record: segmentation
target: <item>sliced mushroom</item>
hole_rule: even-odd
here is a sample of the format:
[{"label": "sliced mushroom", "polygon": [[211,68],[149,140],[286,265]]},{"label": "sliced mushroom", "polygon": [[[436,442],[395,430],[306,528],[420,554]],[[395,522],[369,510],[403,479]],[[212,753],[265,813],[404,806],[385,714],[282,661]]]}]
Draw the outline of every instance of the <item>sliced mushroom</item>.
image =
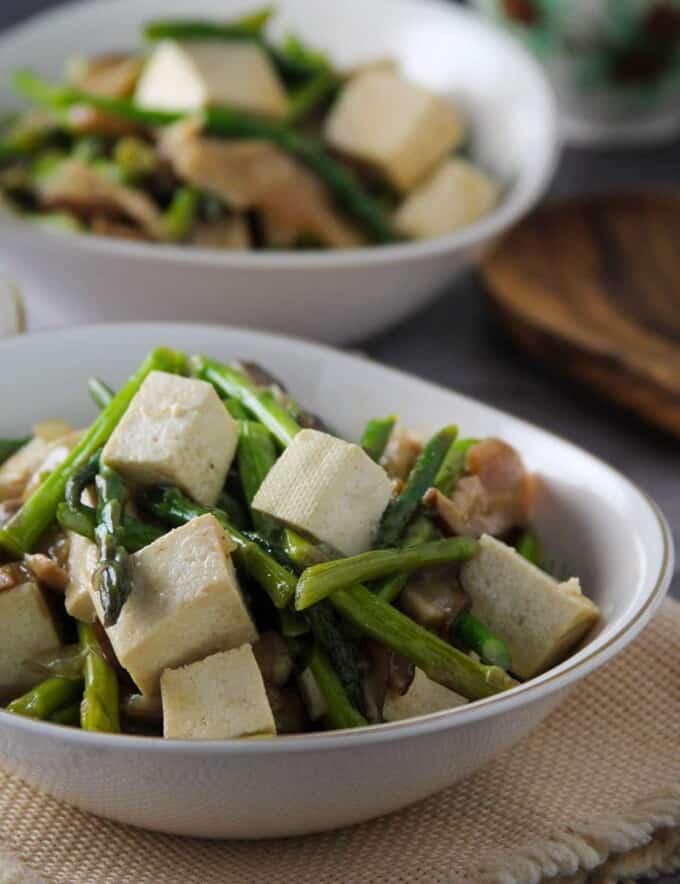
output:
[{"label": "sliced mushroom", "polygon": [[47,475],[63,462],[82,436],[82,431],[72,431],[62,437],[56,438],[49,442],[39,463],[33,470],[23,488],[22,497],[24,501],[31,495],[44,480]]},{"label": "sliced mushroom", "polygon": [[471,603],[469,596],[459,586],[456,570],[448,567],[435,567],[422,570],[413,575],[399,597],[399,608],[420,625],[438,632],[446,632],[455,619],[470,607]]},{"label": "sliced mushroom", "polygon": [[297,689],[291,686],[281,688],[270,684],[265,684],[266,692],[275,721],[277,734],[287,734],[303,732],[306,728],[307,720],[305,708]]},{"label": "sliced mushroom", "polygon": [[65,570],[55,561],[47,555],[40,553],[35,553],[24,556],[24,563],[40,583],[49,589],[61,593],[65,591],[68,580],[68,576]]},{"label": "sliced mushroom", "polygon": [[75,105],[67,110],[67,117],[69,128],[77,134],[82,135],[120,137],[138,132],[140,128],[135,122],[106,112],[88,105]]},{"label": "sliced mushroom", "polygon": [[243,250],[248,250],[251,246],[248,224],[242,215],[232,215],[212,221],[199,222],[196,226],[191,241],[196,246],[209,248]]},{"label": "sliced mushroom", "polygon": [[392,432],[385,451],[381,460],[381,464],[391,478],[405,481],[412,469],[422,449],[422,442],[410,432],[397,427]]},{"label": "sliced mushroom", "polygon": [[466,462],[467,475],[460,479],[450,499],[435,489],[429,489],[423,500],[433,511],[444,529],[451,533],[467,536],[478,537],[485,533],[496,536],[503,535],[512,529],[527,522],[528,516],[532,481],[515,449],[501,440],[490,438],[479,442],[468,451]]},{"label": "sliced mushroom", "polygon": [[371,722],[376,723],[382,721],[382,710],[388,690],[394,691],[401,695],[405,694],[414,678],[415,668],[409,660],[376,641],[368,640],[362,643],[362,649],[368,663],[364,684],[364,689],[368,717]]},{"label": "sliced mushroom", "polygon": [[289,680],[293,668],[293,661],[289,654],[288,647],[281,635],[273,630],[269,630],[262,633],[257,641],[253,644],[252,649],[266,684],[281,687]]},{"label": "sliced mushroom", "polygon": [[360,244],[361,238],[353,228],[338,215],[323,185],[309,172],[268,142],[259,140],[228,141],[198,135],[195,120],[175,127],[161,139],[160,150],[170,161],[178,177],[201,189],[218,196],[234,210],[257,209],[260,213],[271,244],[281,246],[293,245],[302,237],[309,237],[328,247],[347,247]]},{"label": "sliced mushroom", "polygon": [[78,215],[88,217],[108,213],[121,214],[131,219],[153,240],[165,240],[167,236],[160,210],[145,193],[119,184],[79,160],[69,160],[63,164],[40,185],[40,196],[42,204],[47,209],[68,209]]},{"label": "sliced mushroom", "polygon": [[85,92],[96,95],[115,99],[129,96],[133,91],[144,65],[144,59],[140,56],[132,55],[128,53],[108,53],[81,60],[77,65],[72,77],[72,81],[77,88]]},{"label": "sliced mushroom", "polygon": [[106,215],[94,215],[90,222],[90,230],[92,234],[103,236],[109,236],[134,241],[148,242],[149,238],[144,232],[130,225],[114,219]]},{"label": "sliced mushroom", "polygon": [[32,575],[22,563],[16,562],[0,566],[0,592],[12,589],[16,586],[20,585],[32,579]]},{"label": "sliced mushroom", "polygon": [[18,498],[17,498],[0,501],[0,528],[10,520],[22,506],[22,500]]}]

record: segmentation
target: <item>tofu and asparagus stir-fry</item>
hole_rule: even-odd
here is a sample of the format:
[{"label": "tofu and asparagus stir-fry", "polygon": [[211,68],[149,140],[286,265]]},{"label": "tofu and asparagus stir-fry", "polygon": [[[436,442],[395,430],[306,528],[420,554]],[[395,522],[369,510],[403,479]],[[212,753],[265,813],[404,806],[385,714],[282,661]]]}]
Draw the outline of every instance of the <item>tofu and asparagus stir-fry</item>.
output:
[{"label": "tofu and asparagus stir-fry", "polygon": [[0,699],[12,713],[95,731],[136,733],[186,739],[241,738],[360,727],[453,708],[506,691],[564,659],[598,619],[598,607],[582,593],[577,579],[556,580],[529,522],[536,482],[513,447],[496,438],[466,439],[450,424],[423,442],[390,417],[370,420],[358,445],[340,438],[290,396],[280,382],[254,363],[229,364],[161,348],[153,351],[117,393],[93,378],[89,389],[101,412],[86,430],[75,430],[58,419],[37,424],[29,438],[0,441],[0,548],[7,564],[0,566]]},{"label": "tofu and asparagus stir-fry", "polygon": [[470,225],[491,211],[500,198],[499,183],[468,158],[470,137],[463,115],[448,99],[406,79],[391,60],[377,60],[350,71],[337,69],[327,56],[292,36],[277,44],[266,37],[271,8],[228,23],[190,20],[153,21],[144,28],[147,49],[71,60],[65,83],[52,83],[25,69],[14,74],[14,87],[34,106],[28,111],[9,115],[0,129],[0,197],[27,219],[64,230],[145,241],[222,249],[280,249],[347,248],[442,236]]}]

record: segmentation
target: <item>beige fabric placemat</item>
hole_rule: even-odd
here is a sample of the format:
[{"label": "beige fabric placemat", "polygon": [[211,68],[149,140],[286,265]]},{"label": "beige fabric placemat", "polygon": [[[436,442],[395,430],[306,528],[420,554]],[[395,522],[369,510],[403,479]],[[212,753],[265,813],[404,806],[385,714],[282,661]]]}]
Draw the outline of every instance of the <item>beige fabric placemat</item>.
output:
[{"label": "beige fabric placemat", "polygon": [[680,868],[680,605],[669,600],[639,639],[615,660],[577,687],[562,706],[528,738],[469,779],[409,809],[360,826],[318,836],[265,842],[209,842],[152,834],[100,820],[39,795],[20,782],[0,774],[0,884],[282,884],[375,884],[461,882],[480,884],[536,884],[548,880],[557,884],[613,884]]}]

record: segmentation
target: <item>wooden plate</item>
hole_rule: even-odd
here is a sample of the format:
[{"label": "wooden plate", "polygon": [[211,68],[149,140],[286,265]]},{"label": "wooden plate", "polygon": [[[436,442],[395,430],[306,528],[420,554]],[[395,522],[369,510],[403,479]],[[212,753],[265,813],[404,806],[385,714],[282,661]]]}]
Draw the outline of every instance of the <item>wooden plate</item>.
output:
[{"label": "wooden plate", "polygon": [[538,211],[508,234],[486,260],[483,271],[492,301],[496,304],[508,329],[521,347],[537,358],[586,383],[660,427],[680,436],[680,192],[676,193],[610,196],[558,204]]}]

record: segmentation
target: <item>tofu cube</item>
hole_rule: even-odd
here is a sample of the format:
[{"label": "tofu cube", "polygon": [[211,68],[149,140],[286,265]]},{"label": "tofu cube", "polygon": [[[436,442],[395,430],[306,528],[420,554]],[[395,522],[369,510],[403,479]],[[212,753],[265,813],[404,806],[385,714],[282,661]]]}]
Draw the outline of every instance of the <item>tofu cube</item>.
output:
[{"label": "tofu cube", "polygon": [[582,639],[599,618],[599,611],[596,605],[581,593],[579,582],[576,578],[560,583],[522,557],[512,548],[488,535],[482,535],[479,553],[462,566],[461,583],[472,599],[472,612],[508,645],[512,659],[512,671],[522,679],[532,678],[559,662],[578,641]]},{"label": "tofu cube", "polygon": [[67,534],[69,542],[69,550],[67,568],[69,578],[65,593],[65,606],[68,613],[73,617],[84,622],[93,622],[96,616],[92,598],[92,578],[98,562],[99,556],[96,544],[87,538],[69,530]]},{"label": "tofu cube", "polygon": [[159,43],[147,63],[137,86],[135,99],[138,104],[146,108],[186,112],[199,111],[210,105],[223,105],[281,120],[288,114],[288,102],[286,92],[277,72],[263,49],[253,43],[243,42],[197,41],[183,42],[167,40]]},{"label": "tofu cube", "polygon": [[460,706],[468,703],[467,699],[432,680],[421,670],[416,668],[413,681],[404,695],[391,690],[387,693],[383,708],[383,717],[385,721],[391,722],[411,718]]},{"label": "tofu cube", "polygon": [[[106,630],[119,661],[129,673],[143,694],[152,695],[159,692],[161,674],[166,669],[194,662],[214,653],[257,641],[258,634],[242,596],[230,553],[233,547],[230,537],[212,515],[203,515],[168,533],[131,557],[133,588],[116,624]],[[99,596],[93,592],[93,600],[100,620],[102,614]]]},{"label": "tofu cube", "polygon": [[0,644],[0,701],[11,699],[30,689],[46,677],[35,671],[26,662],[41,653],[57,647],[61,644],[60,635],[42,589],[34,582],[27,582],[0,593],[0,622],[2,633]]},{"label": "tofu cube", "polygon": [[129,480],[143,485],[165,483],[176,485],[201,504],[211,506],[215,503],[222,488],[235,453],[238,439],[239,425],[229,414],[212,386],[204,381],[186,378],[154,370],[146,378],[102,452],[104,462]]},{"label": "tofu cube", "polygon": [[313,430],[301,430],[263,481],[253,501],[254,509],[310,535],[349,556],[369,550],[380,519],[392,494],[392,484],[383,468],[377,464],[357,445],[348,443],[325,433]]},{"label": "tofu cube", "polygon": [[446,99],[420,86],[405,80],[396,72],[388,69],[373,69],[353,77],[344,89],[326,121],[324,135],[328,144],[339,151],[373,166],[400,192],[407,193],[433,170],[443,158],[462,142],[464,135],[464,124],[457,112]]},{"label": "tofu cube", "polygon": [[471,163],[462,159],[449,159],[410,194],[394,214],[394,226],[404,235],[413,239],[427,239],[449,234],[472,224],[488,213],[499,200],[499,187],[494,181]]},{"label": "tofu cube", "polygon": [[180,739],[229,739],[261,735],[274,736],[277,730],[262,676],[250,644],[210,656],[200,661],[178,669],[165,669],[161,679],[161,688],[165,737]]}]

